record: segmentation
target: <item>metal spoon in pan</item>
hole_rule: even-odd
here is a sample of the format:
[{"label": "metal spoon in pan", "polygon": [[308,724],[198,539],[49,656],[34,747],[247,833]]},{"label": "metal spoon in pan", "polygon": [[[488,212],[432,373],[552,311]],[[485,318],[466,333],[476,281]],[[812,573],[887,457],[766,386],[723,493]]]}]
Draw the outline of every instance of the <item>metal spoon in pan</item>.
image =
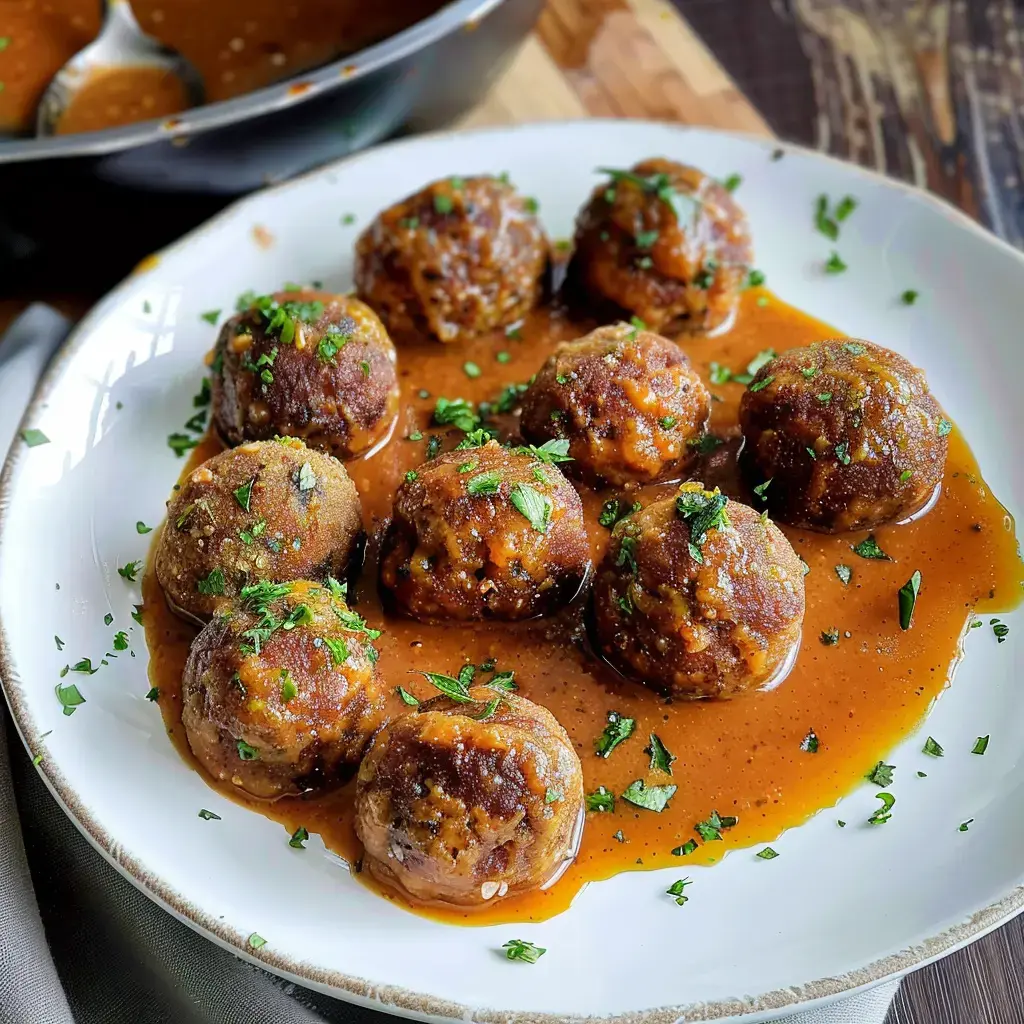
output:
[{"label": "metal spoon in pan", "polygon": [[68,61],[54,77],[44,93],[37,109],[36,122],[36,136],[55,135],[58,122],[78,92],[94,72],[133,67],[157,68],[178,77],[182,81],[190,107],[203,104],[205,91],[202,78],[190,62],[142,31],[127,0],[106,0],[106,13],[103,25],[97,38]]}]

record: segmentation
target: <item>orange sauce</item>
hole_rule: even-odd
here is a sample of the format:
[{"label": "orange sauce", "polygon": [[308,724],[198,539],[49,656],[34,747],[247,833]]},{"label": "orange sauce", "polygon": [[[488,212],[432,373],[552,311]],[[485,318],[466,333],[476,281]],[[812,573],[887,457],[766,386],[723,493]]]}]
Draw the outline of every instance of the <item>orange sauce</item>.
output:
[{"label": "orange sauce", "polygon": [[[443,0],[396,0],[370,5],[352,0],[244,0],[131,0],[132,10],[143,31],[187,57],[203,79],[207,101],[214,102],[238,96],[369,46],[430,15],[443,6]],[[93,40],[101,29],[101,0],[0,0],[0,59],[0,132],[31,131],[38,102],[53,76],[77,52]],[[68,117],[60,132],[91,131],[183,111],[188,103],[180,83],[172,98],[170,85],[141,80],[137,69],[113,70],[102,88],[117,95],[86,105],[90,114]],[[137,91],[131,103],[127,94]]]},{"label": "orange sauce", "polygon": [[187,93],[183,83],[177,75],[152,66],[134,66],[94,71],[75,95],[56,123],[56,134],[60,135],[94,131],[133,123],[182,111],[188,106]]},{"label": "orange sauce", "polygon": [[[983,482],[967,443],[954,428],[940,500],[930,512],[910,524],[881,527],[875,537],[892,561],[866,561],[850,550],[865,534],[829,536],[785,528],[795,548],[810,568],[802,646],[794,670],[777,689],[722,701],[668,703],[649,689],[621,680],[579,642],[586,616],[580,604],[553,618],[520,624],[428,625],[384,615],[375,592],[377,537],[403,473],[422,462],[435,398],[491,399],[506,384],[529,379],[556,341],[590,328],[540,310],[523,326],[523,341],[494,336],[456,347],[429,342],[402,348],[398,358],[403,391],[401,420],[389,445],[371,457],[347,465],[362,496],[368,557],[356,589],[359,612],[382,631],[380,666],[388,681],[426,699],[432,692],[417,670],[456,673],[463,664],[496,659],[499,670],[515,670],[521,694],[548,707],[568,731],[582,760],[587,792],[602,786],[619,795],[636,778],[679,786],[662,814],[637,809],[617,798],[613,813],[589,813],[578,859],[553,887],[470,911],[433,907],[412,908],[449,922],[475,924],[544,919],[565,909],[583,885],[624,871],[712,863],[732,848],[768,842],[846,794],[925,714],[953,676],[971,615],[1007,610],[1019,603],[1024,574],[1011,518]],[[722,338],[679,339],[705,380],[712,360],[740,371],[759,351],[803,345],[838,333],[758,289],[745,292],[736,326]],[[183,757],[192,762],[180,720],[180,676],[194,630],[169,613],[151,573],[143,586],[151,674],[168,732]],[[230,791],[226,794],[292,830],[302,825],[354,865],[361,853],[352,825],[353,785],[334,793],[262,804]],[[742,385],[716,385],[712,430],[727,440],[703,472],[741,500],[748,500],[733,475],[737,411]],[[738,824],[685,859],[672,854],[713,811],[738,817]],[[604,760],[595,755],[594,745],[612,710],[636,720],[635,733]],[[899,628],[897,592],[917,568],[924,578],[911,630]],[[582,490],[595,559],[607,544],[608,533],[596,520],[606,495]],[[675,757],[672,780],[651,773],[645,748],[653,731]],[[192,455],[190,466],[216,453],[220,445],[209,437]],[[802,751],[801,743],[812,728],[819,739],[818,753]],[[839,628],[839,644],[825,647],[819,634]],[[667,492],[665,485],[638,491],[641,502]],[[835,572],[837,563],[852,567],[852,579],[845,586]],[[470,380],[461,367],[469,359],[484,371]],[[408,906],[399,895],[382,891],[382,896]],[[508,363],[496,362],[498,351],[509,352]],[[405,439],[418,427],[424,441]]]}]

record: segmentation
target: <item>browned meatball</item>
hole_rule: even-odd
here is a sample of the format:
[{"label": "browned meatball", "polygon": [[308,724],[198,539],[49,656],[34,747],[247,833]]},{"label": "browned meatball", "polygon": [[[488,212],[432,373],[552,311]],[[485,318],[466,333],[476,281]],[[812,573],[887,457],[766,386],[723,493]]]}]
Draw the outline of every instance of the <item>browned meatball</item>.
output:
[{"label": "browned meatball", "polygon": [[449,178],[434,183],[381,213],[357,241],[355,278],[358,295],[373,307],[395,335],[429,334],[444,342],[458,341],[520,320],[538,302],[548,258],[547,238],[533,213],[533,202],[520,196],[509,183],[492,177]]},{"label": "browned meatball", "polygon": [[503,694],[496,708],[494,691],[481,686],[469,691],[471,703],[458,703],[445,695],[427,702],[381,731],[359,769],[356,802],[356,832],[366,848],[364,863],[376,877],[420,901],[475,905],[534,889],[552,880],[576,854],[583,817],[583,779],[579,759],[565,731],[546,709],[513,694]]},{"label": "browned meatball", "polygon": [[395,349],[382,323],[369,307],[353,297],[303,290],[253,297],[251,305],[222,326],[215,351],[213,382],[213,424],[228,444],[293,435],[342,459],[352,459],[384,440],[396,418],[399,399]]},{"label": "browned meatball", "polygon": [[329,586],[305,581],[283,584],[258,584],[243,591],[241,597],[223,608],[194,640],[184,671],[182,719],[192,751],[205,769],[217,780],[231,783],[254,797],[269,799],[329,786],[351,776],[384,717],[386,690],[376,667],[377,655],[371,641],[377,635],[344,603],[340,586],[332,579]]},{"label": "browned meatball", "polygon": [[649,686],[679,697],[725,697],[769,683],[783,669],[799,640],[804,612],[803,564],[780,529],[752,509],[693,483],[682,484],[677,496],[658,501],[617,524],[607,556],[598,573],[594,594],[595,638],[607,658],[624,673]]},{"label": "browned meatball", "polygon": [[941,481],[948,447],[949,426],[922,373],[899,354],[865,341],[838,338],[787,351],[761,367],[740,402],[740,420],[745,439],[744,462],[748,474],[771,514],[782,522],[826,532],[867,529],[909,517],[929,503]]},{"label": "browned meatball", "polygon": [[681,475],[696,455],[692,443],[703,435],[710,413],[710,395],[678,346],[656,334],[622,323],[597,329],[583,338],[560,345],[546,362],[524,395],[521,424],[522,435],[537,445],[552,439],[568,439],[571,462],[566,464],[566,471],[592,484],[624,485],[633,482],[644,484]]},{"label": "browned meatball", "polygon": [[284,438],[276,441],[252,442],[217,455],[194,469],[168,504],[168,514],[155,555],[155,574],[173,610],[201,623],[210,617],[224,599],[238,596],[243,587],[265,580],[277,582],[344,574],[361,533],[361,510],[357,492],[343,465],[334,458],[308,448],[298,439]]},{"label": "browned meatball", "polygon": [[482,447],[451,451],[419,467],[398,490],[394,505],[394,516],[384,542],[380,573],[381,583],[402,610],[416,619],[519,619],[549,613],[571,600],[580,588],[590,568],[589,547],[579,495],[557,467],[531,454],[507,449],[492,441]]},{"label": "browned meatball", "polygon": [[569,285],[592,301],[639,316],[649,328],[711,331],[725,324],[731,317],[753,258],[746,218],[726,188],[697,169],[660,158],[641,161],[629,172],[614,172],[609,180],[597,187],[577,218],[574,252],[568,274]]}]

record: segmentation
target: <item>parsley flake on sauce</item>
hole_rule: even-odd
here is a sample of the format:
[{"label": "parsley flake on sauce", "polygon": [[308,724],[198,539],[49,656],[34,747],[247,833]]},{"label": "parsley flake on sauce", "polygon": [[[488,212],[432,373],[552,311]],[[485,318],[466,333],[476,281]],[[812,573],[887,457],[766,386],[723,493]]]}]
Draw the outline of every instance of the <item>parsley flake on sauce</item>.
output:
[{"label": "parsley flake on sauce", "polygon": [[297,480],[299,490],[303,492],[313,490],[317,485],[317,478],[309,462],[304,462],[299,471]]},{"label": "parsley flake on sauce", "polygon": [[403,703],[409,706],[418,706],[420,702],[416,697],[407,691],[401,686],[397,686],[396,692]]},{"label": "parsley flake on sauce", "polygon": [[889,561],[893,560],[878,546],[874,534],[869,534],[867,538],[855,545],[851,545],[851,550],[860,557],[869,560],[884,560]]},{"label": "parsley flake on sauce", "polygon": [[834,627],[821,632],[819,638],[821,643],[825,646],[834,646],[839,643],[840,633],[838,628]]},{"label": "parsley flake on sauce", "polygon": [[574,461],[572,457],[568,455],[569,439],[549,439],[539,446],[529,445],[518,446],[510,450],[517,454],[527,455],[547,464],[554,464]]},{"label": "parsley flake on sauce", "polygon": [[682,906],[688,901],[688,897],[684,893],[685,887],[693,884],[691,880],[687,878],[675,881],[666,891],[666,894],[674,898],[677,905]]},{"label": "parsley flake on sauce", "polygon": [[473,703],[473,699],[469,695],[466,685],[456,678],[440,673],[422,672],[429,682],[443,694],[458,703]]},{"label": "parsley flake on sauce", "polygon": [[765,389],[771,385],[775,379],[774,375],[769,374],[763,378],[755,381],[750,384],[748,389],[751,393],[755,393]]},{"label": "parsley flake on sauce", "polygon": [[501,948],[505,950],[506,959],[513,961],[519,961],[530,964],[536,964],[540,958],[547,952],[547,948],[539,947],[528,941],[513,939],[503,944]]},{"label": "parsley flake on sauce", "polygon": [[882,788],[886,788],[892,784],[895,766],[879,761],[870,772],[866,775],[867,780]]},{"label": "parsley flake on sauce", "polygon": [[672,856],[687,856],[698,850],[698,845],[697,841],[691,838],[681,845],[671,850]]},{"label": "parsley flake on sauce", "polygon": [[635,720],[621,715],[615,711],[609,711],[607,718],[607,724],[601,735],[596,742],[596,755],[606,759],[616,747],[631,736],[635,728]]},{"label": "parsley flake on sauce", "polygon": [[922,581],[922,576],[919,570],[915,570],[911,577],[898,592],[898,601],[900,628],[905,631],[911,628],[916,604]]},{"label": "parsley flake on sauce", "polygon": [[895,798],[891,793],[883,792],[875,795],[883,804],[868,818],[868,823],[874,825],[883,824],[889,821],[891,817],[891,809],[895,803]]},{"label": "parsley flake on sauce", "polygon": [[948,420],[944,419],[940,419],[938,426],[937,431],[939,437],[944,437],[951,433],[952,429],[952,423]]},{"label": "parsley flake on sauce", "polygon": [[766,493],[771,483],[773,478],[769,478],[769,479],[753,487],[753,493],[762,500],[767,501]]},{"label": "parsley flake on sauce", "polygon": [[561,791],[549,788],[547,788],[545,794],[545,798],[544,800],[545,804],[549,804],[561,801],[565,798],[564,797]]},{"label": "parsley flake on sauce", "polygon": [[928,736],[922,749],[922,752],[933,757],[940,757],[944,756],[944,751],[941,745],[930,736]]},{"label": "parsley flake on sauce", "polygon": [[722,840],[722,830],[734,827],[738,822],[738,818],[734,816],[722,816],[714,809],[709,818],[696,824],[695,830],[705,842]]},{"label": "parsley flake on sauce", "polygon": [[532,528],[541,533],[546,533],[549,526],[553,507],[551,501],[531,486],[523,483],[517,483],[512,490],[509,497],[512,504],[529,522]]},{"label": "parsley flake on sauce", "polygon": [[470,496],[487,496],[499,493],[502,476],[498,471],[492,470],[477,475],[469,479],[466,486],[467,492]]},{"label": "parsley flake on sauce", "polygon": [[836,575],[844,586],[850,583],[853,574],[852,569],[849,565],[843,564],[837,564],[834,568]]},{"label": "parsley flake on sauce", "polygon": [[611,529],[622,519],[640,510],[640,503],[630,505],[617,499],[605,500],[597,520],[601,526]]},{"label": "parsley flake on sauce", "polygon": [[225,578],[221,569],[212,569],[205,579],[201,579],[196,582],[197,590],[200,594],[212,596],[222,596],[225,592]]},{"label": "parsley flake on sauce", "polygon": [[614,811],[615,796],[603,786],[599,786],[595,792],[587,794],[585,798],[586,806],[587,811],[602,813]]},{"label": "parsley flake on sauce", "polygon": [[647,786],[643,780],[639,779],[631,783],[621,795],[622,799],[638,807],[657,813],[662,812],[677,789],[676,784]]},{"label": "parsley flake on sauce", "polygon": [[246,483],[237,488],[233,493],[240,507],[246,512],[250,512],[252,490],[256,480],[255,476]]},{"label": "parsley flake on sauce", "polygon": [[988,735],[978,737],[972,749],[972,754],[983,755],[986,753],[990,739],[990,735]]},{"label": "parsley flake on sauce", "polygon": [[671,775],[672,771],[671,765],[677,758],[667,750],[662,740],[656,734],[650,733],[649,745],[644,752],[650,756],[650,770],[659,771]]},{"label": "parsley flake on sauce", "polygon": [[802,751],[814,754],[819,751],[819,739],[813,729],[810,729],[805,737],[801,742],[800,747]]}]

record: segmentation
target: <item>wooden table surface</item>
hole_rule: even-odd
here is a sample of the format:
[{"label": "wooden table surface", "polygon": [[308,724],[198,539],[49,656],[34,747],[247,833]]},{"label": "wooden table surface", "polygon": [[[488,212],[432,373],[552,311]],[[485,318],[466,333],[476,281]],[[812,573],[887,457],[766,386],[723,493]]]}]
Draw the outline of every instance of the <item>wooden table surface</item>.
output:
[{"label": "wooden table surface", "polygon": [[[934,189],[1016,245],[1024,244],[1024,0],[599,0],[549,0],[535,32],[488,95],[460,122],[465,127],[588,116],[650,118],[708,125],[767,136],[780,134]],[[886,1024],[1024,1024],[1024,929],[1021,918],[968,948],[906,978]],[[0,328],[31,298],[57,300],[69,313],[81,312],[96,295],[88,283],[71,295],[21,295],[0,301]],[[167,217],[173,218],[175,200],[166,200]]]}]

